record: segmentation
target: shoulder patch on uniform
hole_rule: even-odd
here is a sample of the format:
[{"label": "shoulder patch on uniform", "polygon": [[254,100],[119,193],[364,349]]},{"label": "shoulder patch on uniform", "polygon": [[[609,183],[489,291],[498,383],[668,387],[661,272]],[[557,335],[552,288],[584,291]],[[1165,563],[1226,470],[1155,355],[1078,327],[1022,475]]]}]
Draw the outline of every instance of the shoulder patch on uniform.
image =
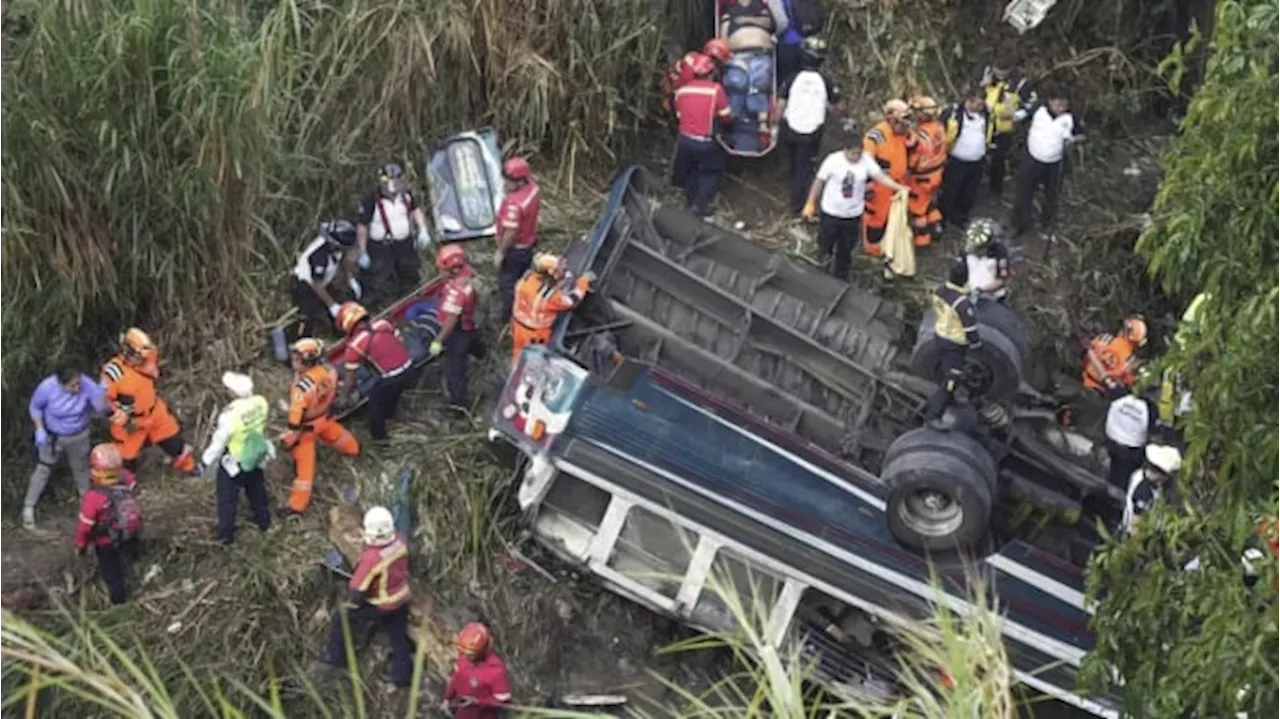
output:
[{"label": "shoulder patch on uniform", "polygon": [[119,365],[118,360],[114,359],[106,363],[103,367],[102,373],[112,381],[118,381],[122,380],[124,373],[123,368]]},{"label": "shoulder patch on uniform", "polygon": [[315,385],[314,381],[309,377],[304,375],[297,380],[295,386],[304,392],[309,392]]},{"label": "shoulder patch on uniform", "polygon": [[874,128],[866,133],[866,137],[876,144],[880,144],[884,142],[885,138],[882,132],[878,128]]}]

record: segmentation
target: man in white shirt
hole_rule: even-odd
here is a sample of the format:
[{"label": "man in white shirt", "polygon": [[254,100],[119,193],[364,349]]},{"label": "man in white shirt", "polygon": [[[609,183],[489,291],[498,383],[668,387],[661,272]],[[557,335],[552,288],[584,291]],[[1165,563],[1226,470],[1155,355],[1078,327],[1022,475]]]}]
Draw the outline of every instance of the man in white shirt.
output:
[{"label": "man in white shirt", "polygon": [[982,176],[993,129],[981,87],[974,87],[966,95],[962,103],[946,108],[941,118],[944,125],[949,152],[943,175],[943,182],[938,200],[944,224],[964,226],[968,221]]},{"label": "man in white shirt", "polygon": [[432,243],[425,214],[408,187],[402,168],[397,163],[387,163],[380,168],[378,188],[361,203],[358,210],[357,241],[360,252],[358,265],[368,271],[365,304],[370,307],[392,301],[416,288],[420,282],[421,259],[419,253]]},{"label": "man in white shirt", "polygon": [[1108,477],[1110,482],[1121,489],[1127,489],[1130,477],[1142,467],[1145,450],[1153,424],[1155,414],[1146,398],[1126,391],[1111,402],[1106,416],[1105,429],[1110,466]]},{"label": "man in white shirt", "polygon": [[1047,228],[1052,222],[1061,188],[1063,160],[1071,144],[1084,140],[1083,136],[1076,134],[1076,123],[1068,108],[1068,102],[1061,92],[1048,95],[1048,102],[1034,110],[1027,138],[1027,151],[1020,164],[1017,172],[1015,201],[1013,211],[1013,224],[1015,235],[1022,235],[1030,226],[1035,192],[1039,187],[1044,186],[1044,198],[1041,206],[1040,225]]},{"label": "man in white shirt", "polygon": [[820,211],[818,246],[824,264],[834,254],[833,275],[843,280],[848,278],[852,261],[852,249],[857,238],[861,238],[861,221],[864,211],[869,178],[903,195],[907,194],[908,188],[892,179],[871,157],[863,154],[861,135],[851,121],[846,120],[843,127],[843,150],[830,154],[824,159],[810,188],[803,215],[809,221],[817,219]]},{"label": "man in white shirt", "polygon": [[779,87],[775,123],[780,124],[782,144],[788,148],[790,184],[789,207],[793,215],[801,212],[814,172],[817,157],[829,108],[840,102],[839,89],[819,70],[826,57],[826,44],[821,38],[809,37],[802,40],[800,59],[802,69]]}]

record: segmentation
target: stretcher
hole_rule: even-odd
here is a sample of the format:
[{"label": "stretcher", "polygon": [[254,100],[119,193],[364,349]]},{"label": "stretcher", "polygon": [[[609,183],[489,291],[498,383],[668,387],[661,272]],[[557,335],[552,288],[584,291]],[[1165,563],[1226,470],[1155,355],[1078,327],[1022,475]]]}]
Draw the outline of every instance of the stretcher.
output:
[{"label": "stretcher", "polygon": [[[716,136],[719,143],[730,155],[746,157],[761,157],[771,152],[778,143],[778,124],[774,122],[774,109],[777,95],[776,42],[769,50],[737,51],[721,70],[721,83],[728,96],[733,119],[729,125],[720,129]],[[725,8],[734,0],[715,0],[715,22],[719,34],[720,20]]]},{"label": "stretcher", "polygon": [[505,195],[505,185],[501,172],[502,157],[496,134],[491,128],[456,133],[447,137],[425,152],[425,161],[434,225],[442,241],[464,241],[496,235],[497,212]]}]

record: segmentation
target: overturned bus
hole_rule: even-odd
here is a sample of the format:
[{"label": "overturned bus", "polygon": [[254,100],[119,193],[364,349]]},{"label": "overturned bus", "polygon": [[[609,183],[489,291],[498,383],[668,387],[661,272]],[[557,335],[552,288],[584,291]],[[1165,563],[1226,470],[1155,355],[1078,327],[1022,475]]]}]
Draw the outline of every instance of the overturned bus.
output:
[{"label": "overturned bus", "polygon": [[1113,698],[1083,696],[1076,688],[1076,673],[1094,641],[1082,585],[1082,567],[1097,539],[1095,526],[1117,520],[1123,496],[1105,482],[1105,456],[1085,437],[1056,425],[1053,413],[1024,402],[1020,389],[1028,348],[1025,330],[1016,314],[997,304],[980,309],[985,350],[970,369],[970,402],[948,413],[943,428],[924,425],[920,414],[934,386],[924,375],[936,350],[927,319],[913,333],[902,308],[650,199],[643,169],[621,171],[594,231],[566,254],[571,271],[597,274],[596,290],[577,311],[560,319],[551,344],[526,348],[509,378],[491,420],[490,437],[510,442],[528,457],[517,496],[540,541],[561,557],[590,571],[610,589],[705,632],[731,631],[733,620],[711,579],[727,576],[753,615],[767,618],[766,641],[783,656],[808,656],[814,679],[846,698],[894,691],[893,629],[943,603],[962,614],[970,610],[977,575],[999,604],[1007,650],[1019,681],[1103,718],[1118,716]]}]

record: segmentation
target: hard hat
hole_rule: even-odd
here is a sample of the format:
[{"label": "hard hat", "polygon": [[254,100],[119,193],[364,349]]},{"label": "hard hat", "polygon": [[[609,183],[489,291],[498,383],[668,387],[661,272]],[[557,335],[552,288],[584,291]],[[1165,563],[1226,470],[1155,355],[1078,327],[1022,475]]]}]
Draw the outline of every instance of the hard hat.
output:
[{"label": "hard hat", "polygon": [[390,510],[383,506],[375,506],[367,510],[364,516],[362,526],[364,541],[369,544],[378,545],[384,545],[390,543],[395,537],[395,528],[393,516]]},{"label": "hard hat", "polygon": [[356,302],[349,301],[342,304],[336,317],[337,325],[342,332],[349,334],[358,322],[368,317],[368,311],[364,306]]},{"label": "hard hat", "polygon": [[156,348],[147,333],[135,327],[131,327],[121,334],[120,339],[121,348],[127,353],[141,355]]},{"label": "hard hat", "polygon": [[89,455],[89,461],[91,477],[95,484],[105,485],[114,484],[119,479],[119,473],[123,466],[123,459],[117,446],[112,443],[103,443],[94,446]]},{"label": "hard hat", "polygon": [[528,178],[530,174],[530,168],[526,159],[522,157],[512,157],[504,162],[502,172],[504,177],[510,180],[524,180]]},{"label": "hard hat", "polygon": [[483,654],[489,648],[491,641],[490,630],[481,622],[471,622],[462,628],[457,636],[456,643],[457,649],[464,654],[472,656]]},{"label": "hard hat", "polygon": [[987,245],[1000,234],[1000,227],[997,222],[989,218],[975,218],[970,223],[965,234],[966,246],[973,248],[981,248]]},{"label": "hard hat", "polygon": [[468,264],[465,252],[462,246],[456,243],[452,243],[441,246],[436,255],[435,262],[436,268],[441,272],[447,272],[455,270],[465,266]]},{"label": "hard hat", "polygon": [[1133,343],[1140,347],[1146,345],[1148,338],[1148,327],[1143,317],[1139,315],[1134,315],[1125,319],[1123,327],[1123,336]]},{"label": "hard hat", "polygon": [[290,352],[306,362],[313,362],[319,360],[323,351],[323,343],[315,338],[305,337],[294,342],[290,347]]},{"label": "hard hat", "polygon": [[715,62],[711,58],[704,54],[696,52],[689,62],[690,69],[695,77],[706,77],[712,74],[716,68]]},{"label": "hard hat", "polygon": [[252,395],[254,390],[254,383],[250,375],[227,371],[222,376],[222,384],[238,398],[246,398]]},{"label": "hard hat", "polygon": [[1172,475],[1180,469],[1183,457],[1181,451],[1175,447],[1166,445],[1150,444],[1145,448],[1145,461],[1166,475]]},{"label": "hard hat", "polygon": [[904,119],[908,117],[910,113],[910,107],[905,101],[895,98],[886,102],[883,108],[883,112],[886,117],[898,119]]},{"label": "hard hat", "polygon": [[396,163],[392,162],[388,162],[379,169],[379,181],[387,194],[394,195],[404,191],[406,185],[402,168]]},{"label": "hard hat", "polygon": [[928,114],[937,112],[938,108],[937,102],[931,97],[922,95],[916,97],[912,100],[911,105],[914,110]]},{"label": "hard hat", "polygon": [[718,63],[726,63],[732,56],[728,43],[722,38],[716,37],[708,40],[704,45],[702,49],[702,53]]},{"label": "hard hat", "polygon": [[559,256],[549,253],[539,253],[533,260],[532,266],[535,271],[547,274],[553,274],[557,269],[562,261]]},{"label": "hard hat", "polygon": [[825,60],[827,52],[827,44],[823,39],[816,37],[808,37],[803,40],[801,44],[801,59],[803,64],[808,67],[819,67]]},{"label": "hard hat", "polygon": [[350,247],[356,243],[356,227],[350,221],[343,219],[330,219],[319,223],[319,234],[324,237],[344,247]]}]

